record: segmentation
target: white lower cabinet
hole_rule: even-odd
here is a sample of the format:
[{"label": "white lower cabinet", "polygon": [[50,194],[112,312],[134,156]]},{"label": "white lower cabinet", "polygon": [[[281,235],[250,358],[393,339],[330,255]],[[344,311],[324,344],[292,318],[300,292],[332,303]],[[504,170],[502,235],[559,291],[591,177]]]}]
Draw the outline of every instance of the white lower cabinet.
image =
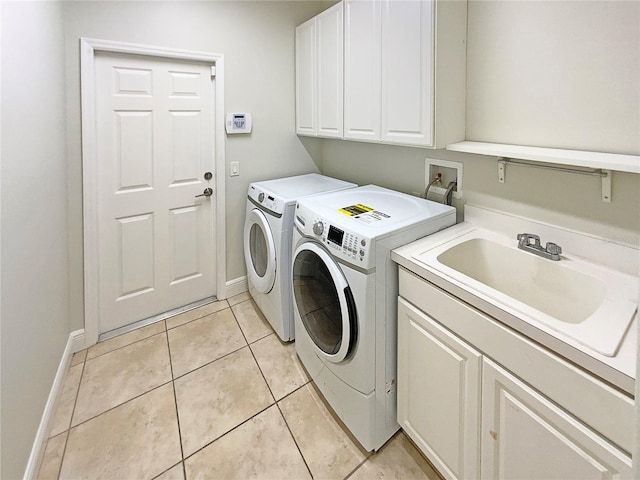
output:
[{"label": "white lower cabinet", "polygon": [[477,349],[401,296],[398,301],[398,423],[446,479],[529,479],[533,480],[606,479],[633,479],[630,456],[555,403],[490,359]]},{"label": "white lower cabinet", "polygon": [[482,479],[540,479],[551,480],[632,478],[630,458],[605,440],[520,380],[485,357],[483,366],[482,401]]},{"label": "white lower cabinet", "polygon": [[399,301],[398,350],[398,422],[405,431],[422,450],[446,479],[471,479],[479,477],[479,429],[481,354],[400,297]]}]

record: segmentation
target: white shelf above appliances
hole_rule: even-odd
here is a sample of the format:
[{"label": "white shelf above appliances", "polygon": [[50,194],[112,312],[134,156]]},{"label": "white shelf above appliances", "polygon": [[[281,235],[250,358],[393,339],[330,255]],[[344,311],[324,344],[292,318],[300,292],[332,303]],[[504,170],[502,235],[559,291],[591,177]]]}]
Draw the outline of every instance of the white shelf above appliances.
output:
[{"label": "white shelf above appliances", "polygon": [[[635,173],[640,173],[640,156],[597,152],[526,146],[467,141],[447,145],[447,150],[498,157],[498,176],[500,183],[505,183],[505,171],[506,165],[513,165],[539,168],[597,176],[601,178],[602,184],[602,201],[611,203],[611,181],[612,171]],[[532,162],[539,162],[542,164],[522,162],[509,159],[517,159]],[[559,167],[553,165],[562,165],[580,168]]]}]

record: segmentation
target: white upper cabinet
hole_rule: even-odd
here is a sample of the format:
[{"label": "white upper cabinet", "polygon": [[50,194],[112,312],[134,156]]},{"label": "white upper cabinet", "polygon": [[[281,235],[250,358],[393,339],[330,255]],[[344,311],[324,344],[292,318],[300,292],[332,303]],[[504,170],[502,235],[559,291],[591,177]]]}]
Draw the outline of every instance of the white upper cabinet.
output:
[{"label": "white upper cabinet", "polygon": [[316,19],[314,18],[296,27],[295,36],[295,44],[296,82],[296,133],[302,135],[317,135],[316,100]]},{"label": "white upper cabinet", "polygon": [[432,145],[433,121],[432,117],[433,57],[433,3],[428,1],[393,1],[385,0],[383,4],[382,21],[381,84],[382,112],[382,142],[429,146]]},{"label": "white upper cabinet", "polygon": [[317,88],[318,136],[342,138],[343,134],[343,4],[340,3],[317,15],[317,77],[318,83]]},{"label": "white upper cabinet", "polygon": [[296,28],[296,81],[297,134],[442,149],[448,144],[465,139],[466,43],[467,2],[440,0],[345,0]]},{"label": "white upper cabinet", "polygon": [[466,25],[467,3],[463,1],[418,0],[383,0],[377,1],[345,0],[345,138],[349,139],[434,148],[444,148],[446,144],[464,139],[465,133],[466,46]]},{"label": "white upper cabinet", "polygon": [[348,139],[377,142],[381,140],[381,21],[382,2],[378,1],[359,1],[345,1],[345,60],[344,64],[345,98],[344,114],[345,124],[344,138]]},{"label": "white upper cabinet", "polygon": [[339,3],[330,8],[296,28],[296,133],[302,135],[343,138],[343,4]]}]

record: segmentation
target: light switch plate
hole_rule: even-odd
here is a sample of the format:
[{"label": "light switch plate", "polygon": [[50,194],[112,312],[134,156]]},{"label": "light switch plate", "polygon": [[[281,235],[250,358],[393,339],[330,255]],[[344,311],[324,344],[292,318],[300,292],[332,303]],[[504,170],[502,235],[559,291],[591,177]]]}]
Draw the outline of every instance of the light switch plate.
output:
[{"label": "light switch plate", "polygon": [[239,176],[239,162],[237,161],[233,162],[230,162],[230,167],[231,169],[230,176]]}]

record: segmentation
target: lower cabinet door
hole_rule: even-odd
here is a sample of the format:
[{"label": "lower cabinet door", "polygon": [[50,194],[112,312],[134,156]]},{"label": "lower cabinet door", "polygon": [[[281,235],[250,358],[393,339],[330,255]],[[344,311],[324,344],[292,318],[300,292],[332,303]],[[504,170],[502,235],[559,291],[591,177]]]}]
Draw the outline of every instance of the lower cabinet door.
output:
[{"label": "lower cabinet door", "polygon": [[479,477],[480,372],[482,357],[480,353],[403,299],[399,297],[398,324],[398,423],[446,479],[474,479]]},{"label": "lower cabinet door", "polygon": [[632,478],[631,458],[520,380],[485,357],[483,368],[482,401],[481,462],[483,479],[543,479],[547,480],[594,479],[617,479]]}]

